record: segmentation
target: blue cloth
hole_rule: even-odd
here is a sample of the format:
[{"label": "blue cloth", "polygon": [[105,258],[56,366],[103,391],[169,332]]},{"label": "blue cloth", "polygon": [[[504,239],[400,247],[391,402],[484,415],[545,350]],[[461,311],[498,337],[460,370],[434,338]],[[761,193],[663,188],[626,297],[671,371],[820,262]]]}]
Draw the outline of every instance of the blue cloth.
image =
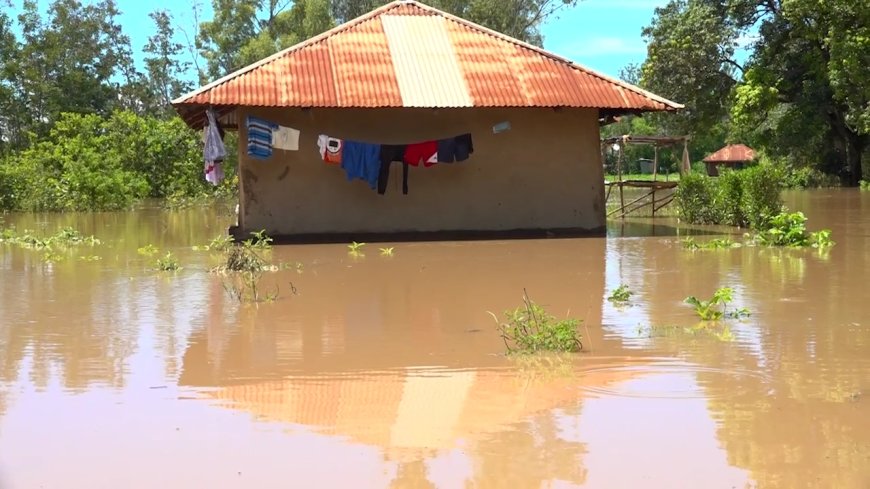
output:
[{"label": "blue cloth", "polygon": [[470,134],[464,134],[462,135],[437,141],[437,159],[439,163],[450,163],[463,161],[468,159],[473,150],[473,142]]},{"label": "blue cloth", "polygon": [[366,181],[372,189],[376,190],[380,171],[380,145],[345,140],[343,143],[341,167],[343,168],[349,181],[356,179],[360,179]]},{"label": "blue cloth", "polygon": [[278,125],[269,121],[251,116],[247,116],[246,125],[248,134],[247,149],[247,154],[252,157],[259,159],[266,159],[272,156],[272,131],[278,129]]}]

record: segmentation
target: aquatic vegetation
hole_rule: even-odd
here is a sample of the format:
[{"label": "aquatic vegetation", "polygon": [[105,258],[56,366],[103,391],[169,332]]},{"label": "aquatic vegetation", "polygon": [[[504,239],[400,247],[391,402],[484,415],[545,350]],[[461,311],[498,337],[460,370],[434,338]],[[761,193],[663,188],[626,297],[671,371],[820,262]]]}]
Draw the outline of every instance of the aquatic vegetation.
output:
[{"label": "aquatic vegetation", "polygon": [[870,180],[862,180],[859,182],[859,186],[860,190],[865,191],[870,191]]},{"label": "aquatic vegetation", "polygon": [[26,248],[33,249],[45,249],[55,247],[94,246],[100,245],[101,241],[93,236],[86,236],[72,228],[68,227],[62,229],[53,235],[45,236],[38,236],[33,230],[25,230],[19,234],[13,229],[4,229],[0,234],[0,241]]},{"label": "aquatic vegetation", "polygon": [[273,242],[273,238],[269,237],[264,230],[259,230],[261,231],[251,232],[252,237],[244,241],[244,244],[247,246],[259,249],[267,249],[271,248],[271,243]]},{"label": "aquatic vegetation", "polygon": [[140,255],[151,257],[159,252],[159,250],[154,244],[149,244],[144,246],[137,249],[137,253]]},{"label": "aquatic vegetation", "polygon": [[504,311],[505,320],[501,322],[495,314],[489,313],[496,322],[498,330],[505,344],[508,353],[535,353],[544,351],[561,352],[574,352],[582,349],[581,336],[578,331],[580,320],[567,318],[560,320],[551,315],[541,306],[530,300],[524,290],[523,305],[513,310]]},{"label": "aquatic vegetation", "polygon": [[390,247],[386,248],[379,248],[381,256],[384,256],[389,257],[394,256],[394,247]]},{"label": "aquatic vegetation", "polygon": [[[264,272],[273,270],[272,266],[268,266],[264,258],[257,252],[260,248],[249,239],[240,244],[233,245],[226,250],[226,259],[225,264],[215,270],[226,275],[223,286],[227,293],[240,302],[271,302],[277,300],[279,293],[278,287],[272,292],[262,295],[259,284]],[[274,271],[279,267],[275,266]],[[291,287],[294,291],[296,287]]]},{"label": "aquatic vegetation", "polygon": [[[194,246],[192,250],[196,251],[226,252],[233,244],[233,239],[228,235],[220,235],[211,240],[209,244],[200,246]],[[267,245],[272,239],[264,236],[264,239],[268,239]]]},{"label": "aquatic vegetation", "polygon": [[697,315],[704,321],[716,321],[721,319],[726,316],[734,319],[745,317],[750,315],[749,309],[743,308],[737,308],[731,311],[727,311],[727,307],[729,303],[733,302],[733,289],[726,287],[716,290],[711,299],[705,301],[699,299],[694,296],[688,296],[684,302],[694,307]]},{"label": "aquatic vegetation", "polygon": [[157,258],[155,262],[155,266],[157,270],[166,272],[173,271],[178,271],[182,269],[178,260],[173,256],[171,252],[167,252],[164,256]]},{"label": "aquatic vegetation", "polygon": [[355,241],[348,245],[347,246],[350,254],[354,256],[364,256],[363,249],[366,243],[359,243]]},{"label": "aquatic vegetation", "polygon": [[835,244],[831,237],[831,230],[823,230],[807,234],[805,223],[807,219],[802,212],[791,213],[783,211],[772,218],[767,228],[753,236],[756,242],[765,246],[788,247],[804,247],[827,248]]},{"label": "aquatic vegetation", "polygon": [[629,303],[631,297],[634,293],[630,290],[628,286],[622,283],[620,286],[613,290],[607,300],[617,305],[625,305]]},{"label": "aquatic vegetation", "polygon": [[102,257],[97,255],[82,255],[84,256],[79,256],[79,260],[89,262],[99,261],[102,260]]},{"label": "aquatic vegetation", "polygon": [[48,247],[44,253],[43,253],[42,257],[44,261],[49,262],[57,262],[62,261],[67,257],[55,251]]},{"label": "aquatic vegetation", "polygon": [[704,250],[725,249],[738,248],[744,246],[740,243],[735,241],[730,238],[715,238],[705,242],[699,243],[692,237],[688,237],[682,240],[684,248],[691,250]]}]

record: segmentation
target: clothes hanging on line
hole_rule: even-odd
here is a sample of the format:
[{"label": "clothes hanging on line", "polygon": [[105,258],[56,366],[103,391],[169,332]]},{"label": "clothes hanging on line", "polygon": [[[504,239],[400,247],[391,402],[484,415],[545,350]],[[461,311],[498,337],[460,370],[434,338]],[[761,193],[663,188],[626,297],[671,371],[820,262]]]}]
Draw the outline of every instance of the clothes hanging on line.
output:
[{"label": "clothes hanging on line", "polygon": [[380,166],[378,180],[378,194],[384,195],[385,194],[389,178],[390,168],[393,162],[402,162],[403,170],[403,194],[408,195],[408,164],[403,161],[406,148],[406,145],[381,145],[380,152]]},{"label": "clothes hanging on line", "polygon": [[293,128],[283,126],[279,126],[274,130],[272,132],[272,142],[273,148],[289,151],[298,151],[298,148],[300,131]]},{"label": "clothes hanging on line", "polygon": [[219,124],[217,117],[213,109],[209,108],[206,112],[208,124],[204,129],[204,170],[205,180],[215,186],[219,184],[224,178],[224,173],[222,169],[222,162],[226,156],[226,149],[222,139],[223,135],[223,131]]},{"label": "clothes hanging on line", "polygon": [[422,162],[427,167],[434,165],[437,160],[437,141],[426,141],[407,145],[404,156],[403,161],[413,166],[417,166]]},{"label": "clothes hanging on line", "polygon": [[345,171],[348,181],[358,179],[366,181],[372,190],[377,188],[379,178],[380,166],[380,145],[344,140],[342,145],[341,166]]},{"label": "clothes hanging on line", "polygon": [[322,160],[327,163],[334,164],[340,164],[342,161],[343,141],[339,139],[330,137],[326,135],[318,135],[318,146]]},{"label": "clothes hanging on line", "polygon": [[471,134],[465,134],[451,138],[442,139],[437,142],[437,159],[438,163],[448,163],[459,162],[467,160],[474,150]]},{"label": "clothes hanging on line", "polygon": [[253,158],[262,159],[267,159],[271,157],[273,148],[272,139],[272,132],[280,127],[272,122],[252,116],[247,116],[246,125],[248,135],[247,142],[247,154]]}]

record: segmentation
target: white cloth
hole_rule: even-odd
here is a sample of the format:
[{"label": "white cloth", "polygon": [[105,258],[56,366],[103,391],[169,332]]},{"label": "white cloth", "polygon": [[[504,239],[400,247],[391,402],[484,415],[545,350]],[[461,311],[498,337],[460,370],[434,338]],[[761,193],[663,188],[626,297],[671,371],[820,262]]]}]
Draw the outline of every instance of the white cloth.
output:
[{"label": "white cloth", "polygon": [[272,142],[273,148],[290,151],[297,151],[298,149],[300,131],[289,127],[279,126],[278,129],[272,131]]}]

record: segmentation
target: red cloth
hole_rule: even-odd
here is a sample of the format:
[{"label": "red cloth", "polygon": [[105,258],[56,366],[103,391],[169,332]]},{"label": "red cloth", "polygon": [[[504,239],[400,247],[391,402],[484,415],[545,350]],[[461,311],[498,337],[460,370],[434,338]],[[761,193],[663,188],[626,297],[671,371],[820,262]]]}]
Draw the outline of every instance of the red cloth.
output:
[{"label": "red cloth", "polygon": [[407,145],[404,155],[403,161],[413,166],[418,166],[421,161],[428,167],[434,164],[427,161],[437,154],[437,141],[427,141],[427,142],[411,144]]}]

